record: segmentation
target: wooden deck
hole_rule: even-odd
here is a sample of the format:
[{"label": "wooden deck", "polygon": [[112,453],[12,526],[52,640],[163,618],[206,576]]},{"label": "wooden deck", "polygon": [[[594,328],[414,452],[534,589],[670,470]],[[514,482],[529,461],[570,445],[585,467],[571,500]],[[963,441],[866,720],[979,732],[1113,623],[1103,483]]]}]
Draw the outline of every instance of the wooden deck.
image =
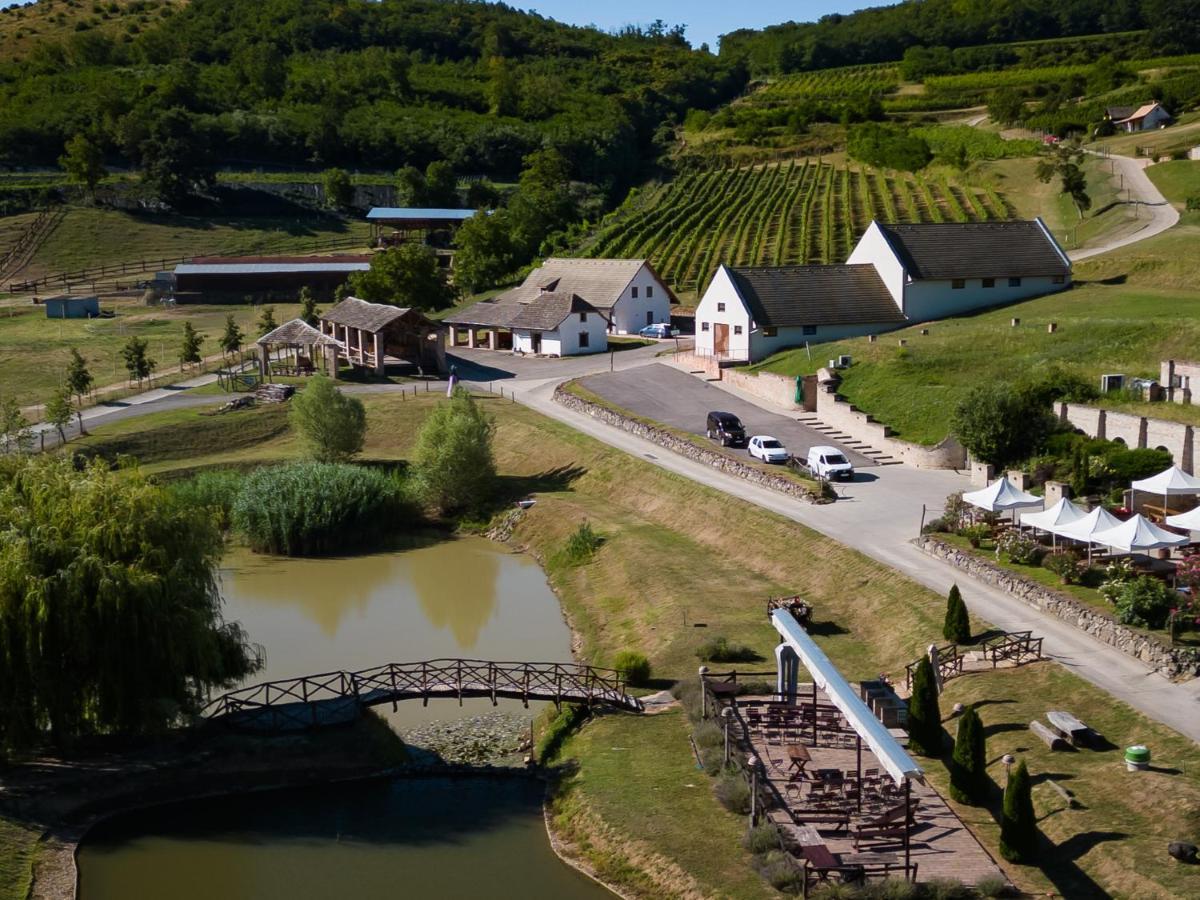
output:
[{"label": "wooden deck", "polygon": [[[853,777],[856,773],[858,748],[852,731],[840,736],[820,732],[815,743],[809,728],[801,728],[790,737],[784,734],[768,738],[765,730],[747,728],[753,750],[762,762],[771,795],[775,802],[766,814],[791,844],[809,844],[815,831],[839,865],[894,863],[904,865],[903,838],[870,840],[855,849],[850,830],[828,821],[805,821],[803,810],[798,812],[819,769],[837,769]],[[912,782],[911,797],[919,802],[910,839],[911,862],[916,864],[918,881],[947,878],[971,885],[986,876],[1005,876],[1002,870],[937,792],[925,783]],[[789,752],[789,746],[802,745],[808,758],[803,779],[797,777],[792,759],[798,751]],[[879,769],[880,765],[868,747],[862,746],[862,770]],[[851,822],[868,820],[871,814],[852,809]],[[746,703],[773,698],[738,698],[740,708]],[[800,689],[801,699],[811,698],[811,685]],[[827,701],[823,694],[817,693],[818,703]]]}]

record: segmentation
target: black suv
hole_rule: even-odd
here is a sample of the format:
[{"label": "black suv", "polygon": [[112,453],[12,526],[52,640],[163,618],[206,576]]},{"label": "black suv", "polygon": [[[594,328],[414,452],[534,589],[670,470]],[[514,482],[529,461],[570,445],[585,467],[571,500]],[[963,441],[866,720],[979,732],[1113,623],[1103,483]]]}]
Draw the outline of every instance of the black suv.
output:
[{"label": "black suv", "polygon": [[727,412],[714,411],[707,414],[706,433],[709,439],[718,440],[722,446],[744,446],[747,440],[744,426],[736,416]]}]

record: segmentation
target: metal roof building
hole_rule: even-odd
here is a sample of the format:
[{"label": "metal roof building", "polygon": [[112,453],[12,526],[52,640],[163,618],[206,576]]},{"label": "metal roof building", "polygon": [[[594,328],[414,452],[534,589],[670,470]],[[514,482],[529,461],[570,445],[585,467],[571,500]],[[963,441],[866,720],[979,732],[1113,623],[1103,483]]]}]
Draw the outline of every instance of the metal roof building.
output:
[{"label": "metal roof building", "polygon": [[328,296],[353,273],[369,270],[372,257],[368,255],[344,255],[340,256],[286,257],[202,257],[179,265],[174,269],[175,287],[178,299],[188,299],[186,295],[200,295],[196,299],[258,295],[268,299],[293,299],[303,287],[308,287],[320,297]]}]

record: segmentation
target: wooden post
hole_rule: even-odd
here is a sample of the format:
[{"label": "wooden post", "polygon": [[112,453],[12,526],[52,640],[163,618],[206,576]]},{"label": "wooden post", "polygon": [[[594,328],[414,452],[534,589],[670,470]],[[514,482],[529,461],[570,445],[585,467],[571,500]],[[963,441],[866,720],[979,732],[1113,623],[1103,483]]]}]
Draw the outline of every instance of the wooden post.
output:
[{"label": "wooden post", "polygon": [[701,716],[702,720],[707,719],[707,693],[706,689],[705,676],[708,671],[708,666],[700,666],[698,672],[701,691]]},{"label": "wooden post", "polygon": [[912,824],[911,801],[911,780],[905,775],[905,799],[904,803],[905,807],[904,811],[905,821],[904,842],[905,864],[905,871],[907,876],[911,860],[911,830]]},{"label": "wooden post", "polygon": [[862,767],[862,740],[861,735],[856,734],[856,760],[858,791],[858,810],[861,814],[863,798]]},{"label": "wooden post", "polygon": [[817,704],[818,702],[817,687],[814,676],[812,687],[812,711],[813,733],[813,747],[817,746],[818,737],[817,736]]}]

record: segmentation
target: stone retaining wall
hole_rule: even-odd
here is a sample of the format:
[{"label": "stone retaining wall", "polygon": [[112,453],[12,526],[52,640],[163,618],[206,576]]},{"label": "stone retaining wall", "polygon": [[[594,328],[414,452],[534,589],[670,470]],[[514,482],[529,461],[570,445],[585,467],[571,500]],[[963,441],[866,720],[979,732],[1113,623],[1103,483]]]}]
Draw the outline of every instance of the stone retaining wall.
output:
[{"label": "stone retaining wall", "polygon": [[1165,643],[1121,624],[1112,617],[1071,597],[937,539],[936,535],[925,535],[915,541],[919,549],[964,571],[972,577],[1006,591],[1032,607],[1048,613],[1061,620],[1143,662],[1169,678],[1180,680],[1200,675],[1200,653],[1190,648],[1172,648]]},{"label": "stone retaining wall", "polygon": [[1082,431],[1090,437],[1111,440],[1119,440],[1131,448],[1164,448],[1171,453],[1176,465],[1188,473],[1196,473],[1195,428],[1186,424],[1077,404],[1059,403],[1055,410],[1060,419]]},{"label": "stone retaining wall", "polygon": [[965,467],[967,460],[966,450],[952,436],[931,447],[901,440],[892,436],[890,428],[835,394],[820,390],[817,394],[817,416],[820,421],[876,449],[917,468],[958,469]]},{"label": "stone retaining wall", "polygon": [[766,472],[720,452],[708,449],[659,427],[647,424],[616,411],[585,400],[571,393],[560,384],[554,392],[554,400],[566,407],[626,431],[704,465],[810,503],[831,502],[815,490],[784,476]]}]

